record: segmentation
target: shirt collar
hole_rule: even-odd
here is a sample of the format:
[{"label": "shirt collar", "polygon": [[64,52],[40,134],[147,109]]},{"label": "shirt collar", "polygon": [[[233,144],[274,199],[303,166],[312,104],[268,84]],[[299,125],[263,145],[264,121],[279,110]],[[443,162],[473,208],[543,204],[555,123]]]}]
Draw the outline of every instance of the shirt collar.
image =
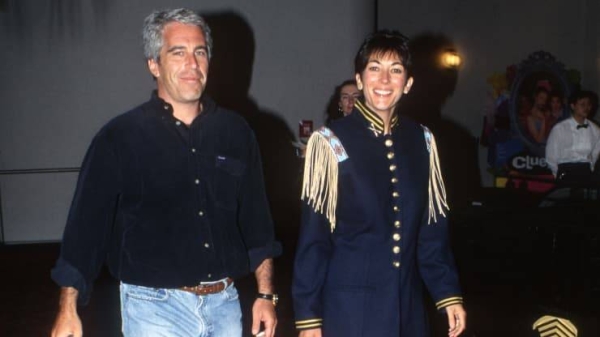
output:
[{"label": "shirt collar", "polygon": [[582,124],[581,122],[581,124],[576,121],[572,115],[569,119],[570,123],[572,127],[575,131],[578,125],[582,125],[589,124],[589,121],[586,119],[585,118]]},{"label": "shirt collar", "polygon": [[[384,123],[382,119],[377,114],[367,107],[365,103],[361,100],[356,100],[354,107],[357,109],[364,118],[366,122],[368,129],[372,131],[377,136],[383,135],[384,129]],[[394,110],[391,120],[390,132],[397,126],[399,121],[397,113]]]},{"label": "shirt collar", "polygon": [[[174,119],[172,105],[164,100],[158,96],[157,90],[153,90],[149,104],[151,105],[152,109],[160,113],[161,116],[168,116]],[[206,95],[202,95],[201,101],[202,103],[202,113],[195,119],[198,119],[214,111],[216,107],[216,103],[212,99]]]}]

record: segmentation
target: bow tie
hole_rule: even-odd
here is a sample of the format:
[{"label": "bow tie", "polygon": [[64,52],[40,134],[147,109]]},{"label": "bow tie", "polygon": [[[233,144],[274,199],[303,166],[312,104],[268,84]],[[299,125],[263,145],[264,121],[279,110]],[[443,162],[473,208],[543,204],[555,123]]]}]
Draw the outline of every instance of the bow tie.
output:
[{"label": "bow tie", "polygon": [[578,130],[582,128],[588,128],[589,124],[585,123],[587,124],[583,124],[577,125],[576,129]]}]

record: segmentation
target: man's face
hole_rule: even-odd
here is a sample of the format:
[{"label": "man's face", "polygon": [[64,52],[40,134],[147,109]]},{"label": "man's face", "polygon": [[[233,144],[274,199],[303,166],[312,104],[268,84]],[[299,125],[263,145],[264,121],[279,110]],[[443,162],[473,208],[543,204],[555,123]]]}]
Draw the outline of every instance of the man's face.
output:
[{"label": "man's face", "polygon": [[163,32],[163,44],[158,61],[148,60],[149,69],[157,81],[159,97],[172,104],[197,104],[206,86],[209,65],[208,52],[204,35],[201,29],[196,26],[174,22],[166,25]]},{"label": "man's face", "polygon": [[571,105],[572,110],[575,117],[583,118],[587,118],[591,110],[592,104],[591,105],[591,100],[588,98],[581,98]]}]

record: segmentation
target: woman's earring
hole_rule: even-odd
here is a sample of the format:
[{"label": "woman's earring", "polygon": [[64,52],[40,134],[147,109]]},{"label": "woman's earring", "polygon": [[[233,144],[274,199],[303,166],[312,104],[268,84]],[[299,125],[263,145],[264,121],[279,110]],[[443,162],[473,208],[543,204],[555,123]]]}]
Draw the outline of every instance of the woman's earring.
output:
[{"label": "woman's earring", "polygon": [[357,83],[357,88],[358,90],[362,90],[363,88],[362,83]]}]

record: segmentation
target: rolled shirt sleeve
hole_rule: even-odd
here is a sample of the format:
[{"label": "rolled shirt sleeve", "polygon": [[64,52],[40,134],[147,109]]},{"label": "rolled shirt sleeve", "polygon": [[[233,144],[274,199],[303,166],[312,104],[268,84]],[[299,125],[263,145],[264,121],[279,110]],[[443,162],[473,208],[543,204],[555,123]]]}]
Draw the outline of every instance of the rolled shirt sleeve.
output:
[{"label": "rolled shirt sleeve", "polygon": [[255,271],[258,266],[266,259],[275,257],[280,255],[282,251],[281,243],[275,240],[273,221],[271,216],[266,194],[259,148],[253,133],[251,131],[248,141],[249,146],[248,165],[246,173],[243,178],[240,188],[239,217],[239,222],[246,246],[248,250],[251,271]]},{"label": "rolled shirt sleeve", "polygon": [[109,133],[104,128],[93,140],[84,158],[63,236],[60,256],[51,273],[52,278],[59,286],[76,288],[79,292],[78,299],[79,304],[86,304],[90,296],[93,282],[105,261],[111,235],[119,193],[119,182],[118,157],[112,146]]}]

